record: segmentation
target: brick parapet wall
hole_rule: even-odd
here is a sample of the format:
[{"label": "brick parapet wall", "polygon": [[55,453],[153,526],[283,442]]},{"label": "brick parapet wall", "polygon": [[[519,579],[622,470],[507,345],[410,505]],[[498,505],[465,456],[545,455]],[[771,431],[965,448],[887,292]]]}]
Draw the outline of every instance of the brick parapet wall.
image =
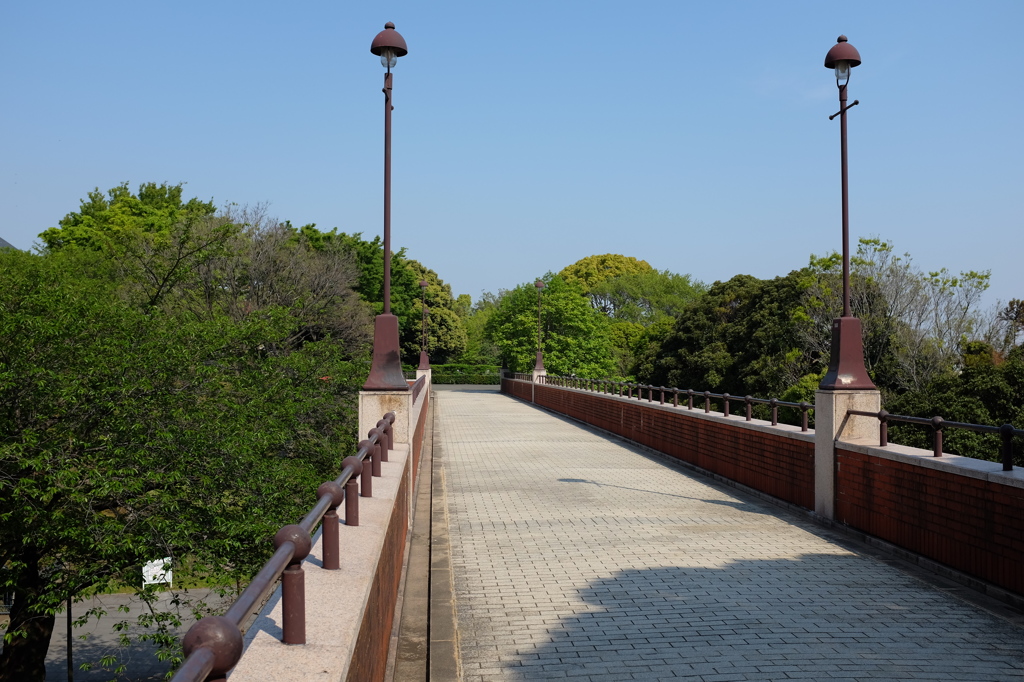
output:
[{"label": "brick parapet wall", "polygon": [[836,521],[1019,595],[1024,593],[1024,535],[1021,530],[1024,513],[1024,470],[1003,471],[998,463],[949,455],[934,459],[928,451],[896,445],[883,448],[851,443],[837,443]]},{"label": "brick parapet wall", "polygon": [[409,526],[410,510],[409,506],[412,474],[411,468],[403,478],[394,505],[362,620],[347,678],[349,682],[383,681],[385,677],[394,613],[397,601],[407,533]]},{"label": "brick parapet wall", "polygon": [[504,380],[501,390],[515,397],[529,401],[531,392],[535,392],[536,404],[612,433],[790,503],[809,509],[814,505],[814,434],[788,425],[773,426],[762,420],[745,421],[743,417],[733,416],[726,418],[720,413],[680,407],[576,389],[550,386],[515,380]]}]

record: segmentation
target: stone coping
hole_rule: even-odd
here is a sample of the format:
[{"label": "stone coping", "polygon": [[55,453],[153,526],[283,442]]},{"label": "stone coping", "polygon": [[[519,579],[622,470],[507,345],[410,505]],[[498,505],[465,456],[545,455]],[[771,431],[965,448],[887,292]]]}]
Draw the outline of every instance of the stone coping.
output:
[{"label": "stone coping", "polygon": [[[360,498],[359,527],[340,527],[341,569],[334,571],[322,570],[322,531],[317,531],[311,553],[304,562],[306,606],[306,645],[285,645],[280,641],[282,624],[281,590],[279,586],[245,635],[243,657],[229,676],[231,682],[299,682],[309,680],[341,681],[346,680],[402,478],[408,476],[407,465],[410,449],[408,443],[396,443],[387,462],[382,462],[382,476],[373,480],[373,498]],[[344,515],[344,504],[337,510]]]},{"label": "stone coping", "polygon": [[851,441],[836,441],[837,448],[930,469],[1024,489],[1024,468],[1016,467],[1011,471],[1003,471],[1001,463],[949,454],[944,454],[940,457],[934,457],[932,451],[891,443],[885,447],[877,446],[877,440],[869,441],[860,439]]},{"label": "stone coping", "polygon": [[[803,432],[800,427],[781,423],[774,426],[768,420],[753,419],[748,422],[744,416],[734,414],[726,418],[722,412],[713,411],[705,413],[702,404],[699,408],[696,404],[693,410],[689,410],[685,405],[675,406],[669,403],[649,402],[632,398],[582,389],[541,384],[537,386],[600,397],[606,399],[640,406],[649,409],[681,414],[694,418],[712,421],[736,427],[767,433],[774,435],[814,443],[815,433],[813,429]],[[734,396],[729,401],[743,403],[743,398]]]}]

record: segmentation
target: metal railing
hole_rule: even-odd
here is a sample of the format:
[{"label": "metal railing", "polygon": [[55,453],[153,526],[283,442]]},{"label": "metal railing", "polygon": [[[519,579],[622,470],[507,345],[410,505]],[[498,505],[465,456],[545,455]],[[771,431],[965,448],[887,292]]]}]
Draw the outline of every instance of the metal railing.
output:
[{"label": "metal railing", "polygon": [[703,399],[704,413],[710,413],[712,400],[722,403],[722,415],[727,418],[733,416],[730,411],[730,403],[741,402],[745,405],[745,421],[752,421],[752,409],[754,404],[763,404],[771,407],[771,425],[778,425],[778,407],[787,407],[799,409],[801,413],[801,431],[808,432],[808,411],[815,406],[805,402],[791,402],[774,399],[765,399],[748,396],[733,396],[728,393],[713,393],[709,391],[699,391],[608,380],[549,375],[542,378],[542,384],[593,391],[643,401],[646,391],[646,400],[650,403],[655,402],[655,393],[659,394],[657,402],[662,405],[666,404],[666,394],[670,394],[672,405],[678,407],[681,394],[685,398],[687,410],[693,410],[695,398]]},{"label": "metal railing", "polygon": [[419,377],[415,382],[412,387],[412,402],[415,403],[426,384],[426,375]]},{"label": "metal railing", "polygon": [[242,655],[243,643],[241,626],[275,585],[280,575],[282,584],[282,641],[286,644],[304,644],[306,640],[304,578],[302,563],[312,548],[311,534],[322,518],[322,568],[329,570],[340,569],[340,547],[338,507],[345,502],[345,526],[359,526],[359,497],[372,497],[372,477],[381,477],[381,461],[388,461],[388,453],[394,446],[393,426],[396,413],[388,412],[368,434],[368,438],[358,444],[356,454],[343,459],[341,475],[317,488],[317,504],[299,523],[283,526],[274,537],[275,552],[223,616],[205,617],[193,625],[184,637],[183,647],[186,658],[171,682],[212,682],[225,679],[226,674],[237,665]]},{"label": "metal railing", "polygon": [[[533,381],[533,377],[532,373],[528,373],[516,372],[517,373],[512,373],[511,378],[516,380]],[[544,377],[541,377],[541,383],[543,383]]]},{"label": "metal railing", "polygon": [[1005,424],[1000,427],[948,421],[939,416],[925,418],[902,415],[893,415],[884,410],[877,412],[850,410],[846,414],[877,418],[879,422],[879,447],[888,447],[888,422],[907,423],[928,426],[933,429],[933,457],[941,457],[943,453],[943,431],[948,428],[961,429],[984,434],[999,435],[1001,440],[1000,453],[1003,471],[1013,471],[1013,437],[1024,436],[1024,429],[1017,429],[1011,424]]}]

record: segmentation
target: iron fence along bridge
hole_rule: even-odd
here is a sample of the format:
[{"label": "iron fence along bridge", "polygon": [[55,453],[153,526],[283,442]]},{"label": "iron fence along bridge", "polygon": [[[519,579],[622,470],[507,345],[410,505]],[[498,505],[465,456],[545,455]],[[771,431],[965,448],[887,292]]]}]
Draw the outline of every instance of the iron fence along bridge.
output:
[{"label": "iron fence along bridge", "polygon": [[[372,478],[381,476],[381,462],[388,462],[388,453],[394,446],[393,426],[396,416],[394,412],[387,412],[368,433],[367,439],[360,441],[355,454],[344,459],[340,475],[332,481],[323,482],[317,489],[317,503],[298,524],[284,525],[274,537],[275,552],[223,616],[205,617],[192,626],[183,638],[184,660],[171,682],[214,682],[226,679],[227,673],[237,665],[243,653],[242,625],[260,604],[280,578],[282,586],[282,641],[286,644],[306,644],[304,577],[302,562],[312,549],[311,534],[322,519],[323,569],[337,571],[340,567],[340,521],[336,509],[345,502],[345,526],[359,526],[359,497],[372,497]],[[418,395],[424,388],[426,378],[421,378],[413,387],[413,394]]]}]

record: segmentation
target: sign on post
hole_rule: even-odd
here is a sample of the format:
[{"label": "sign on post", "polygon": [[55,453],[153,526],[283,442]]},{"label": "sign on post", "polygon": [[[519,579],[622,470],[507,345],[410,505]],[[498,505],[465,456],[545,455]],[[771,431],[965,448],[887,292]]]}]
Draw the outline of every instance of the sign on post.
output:
[{"label": "sign on post", "polygon": [[142,569],[143,579],[143,587],[152,584],[159,584],[166,583],[173,587],[172,571],[171,564],[172,560],[170,556],[165,558],[152,561],[145,564]]}]

